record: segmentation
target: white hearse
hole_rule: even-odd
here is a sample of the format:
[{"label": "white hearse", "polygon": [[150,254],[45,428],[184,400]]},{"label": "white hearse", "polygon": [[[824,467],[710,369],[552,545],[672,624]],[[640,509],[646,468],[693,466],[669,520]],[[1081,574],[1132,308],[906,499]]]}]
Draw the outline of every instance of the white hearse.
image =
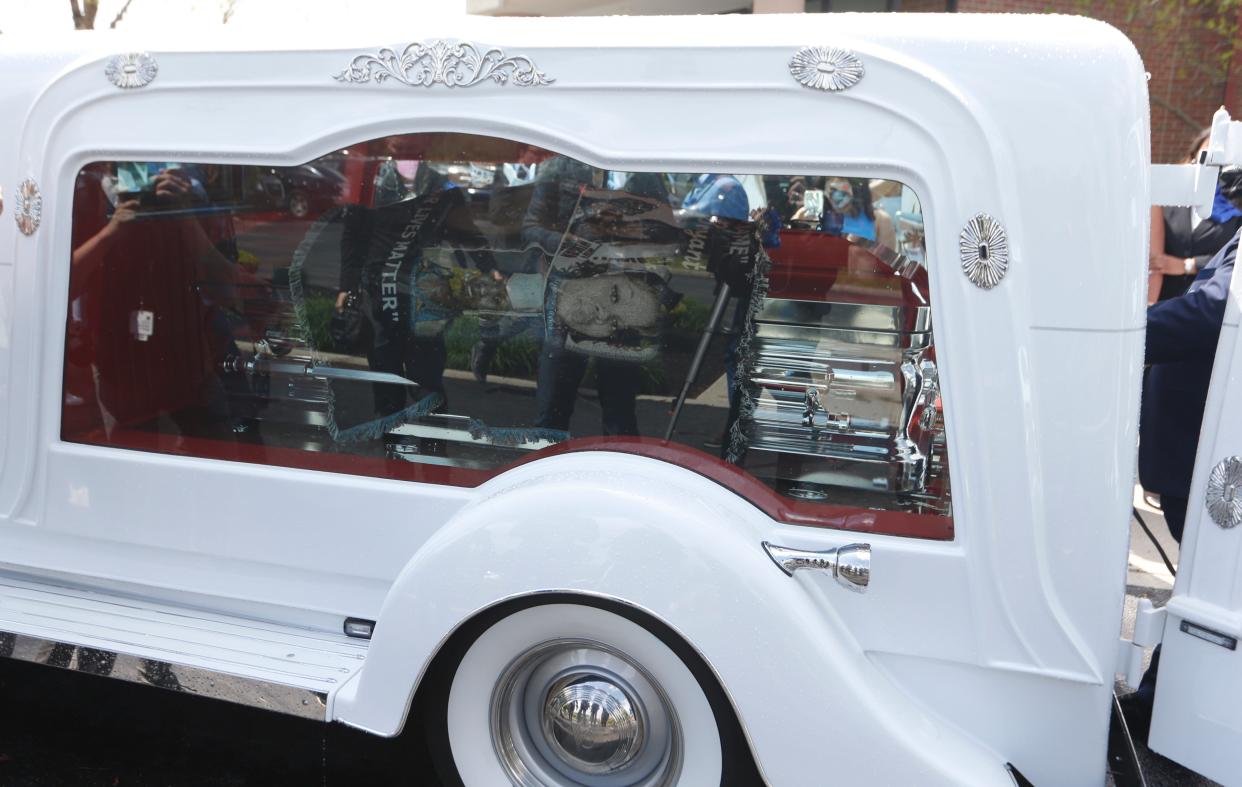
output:
[{"label": "white hearse", "polygon": [[425,729],[443,781],[470,785],[965,784],[1103,784],[1116,673],[1137,680],[1144,647],[1164,642],[1151,746],[1226,784],[1242,781],[1242,532],[1237,489],[1242,439],[1239,303],[1229,304],[1201,441],[1179,577],[1168,607],[1140,610],[1136,642],[1120,641],[1143,358],[1149,205],[1210,196],[1218,166],[1242,158],[1242,130],[1222,115],[1201,166],[1152,168],[1144,65],[1123,35],[1100,23],[1070,17],[829,15],[641,19],[446,19],[417,30],[327,30],[273,40],[86,37],[0,43],[0,632],[2,654],[348,724],[384,736]]}]

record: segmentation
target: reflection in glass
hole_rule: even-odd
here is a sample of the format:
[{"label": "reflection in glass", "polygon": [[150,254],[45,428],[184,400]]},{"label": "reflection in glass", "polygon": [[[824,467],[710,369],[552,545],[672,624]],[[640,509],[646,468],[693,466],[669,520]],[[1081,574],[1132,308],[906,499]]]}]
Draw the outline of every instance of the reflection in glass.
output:
[{"label": "reflection in glass", "polygon": [[472,486],[522,460],[568,450],[619,450],[674,461],[717,479],[783,520],[950,538],[948,479],[919,202],[901,183],[866,178],[608,171],[520,142],[462,134],[432,133],[390,137],[360,144],[298,167],[204,165],[176,162],[99,162],[83,168],[76,185],[62,436],[78,442]]}]

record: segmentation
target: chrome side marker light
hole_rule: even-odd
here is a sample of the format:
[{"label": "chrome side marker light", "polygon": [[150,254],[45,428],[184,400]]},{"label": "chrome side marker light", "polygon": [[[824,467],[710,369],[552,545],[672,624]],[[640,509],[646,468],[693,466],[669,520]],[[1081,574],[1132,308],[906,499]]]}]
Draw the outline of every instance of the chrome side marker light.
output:
[{"label": "chrome side marker light", "polygon": [[789,576],[801,569],[829,571],[839,584],[852,592],[864,593],[869,585],[871,548],[869,544],[851,544],[824,551],[811,551],[786,548],[763,541],[763,547],[776,565]]}]

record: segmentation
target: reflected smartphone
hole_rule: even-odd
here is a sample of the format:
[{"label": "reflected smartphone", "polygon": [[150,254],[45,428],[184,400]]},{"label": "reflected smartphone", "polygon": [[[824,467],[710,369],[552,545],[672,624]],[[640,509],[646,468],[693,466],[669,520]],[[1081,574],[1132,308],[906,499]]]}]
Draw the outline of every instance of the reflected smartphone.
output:
[{"label": "reflected smartphone", "polygon": [[140,191],[128,191],[118,192],[118,204],[126,201],[135,200],[139,201],[139,209],[142,210],[153,208],[157,205],[156,193],[152,190],[142,190]]},{"label": "reflected smartphone", "polygon": [[824,191],[816,189],[809,189],[805,191],[803,203],[804,211],[807,219],[820,219],[823,215],[825,196]]}]

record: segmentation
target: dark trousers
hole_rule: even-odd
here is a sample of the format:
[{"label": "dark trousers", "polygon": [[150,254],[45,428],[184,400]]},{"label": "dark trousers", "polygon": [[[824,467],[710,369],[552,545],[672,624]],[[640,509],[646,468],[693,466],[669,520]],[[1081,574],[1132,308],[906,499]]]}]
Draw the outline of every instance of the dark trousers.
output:
[{"label": "dark trousers", "polygon": [[[1169,530],[1174,539],[1180,544],[1183,536],[1185,519],[1189,498],[1165,495],[1161,495],[1161,507]],[[1160,659],[1161,648],[1158,644],[1153,651],[1151,662],[1141,681],[1140,685],[1135,693],[1149,706],[1153,703]]]},{"label": "dark trousers", "polygon": [[[544,343],[540,358],[536,396],[537,427],[568,431],[577,396],[577,392],[587,367],[588,357],[580,353],[567,351],[561,341],[550,339]],[[641,369],[638,363],[597,358],[595,366],[600,404],[602,412],[602,435],[639,435],[635,405],[641,384]]]},{"label": "dark trousers", "polygon": [[1166,495],[1162,494],[1160,501],[1165,520],[1169,530],[1174,539],[1180,544],[1182,540],[1185,520],[1188,504],[1188,498]]},{"label": "dark trousers", "polygon": [[[376,340],[368,354],[368,362],[371,370],[387,372],[405,377],[420,386],[415,396],[420,399],[430,393],[437,393],[444,397],[443,375],[447,359],[446,343],[442,335],[429,338],[417,338],[410,336],[387,337],[378,334]],[[384,416],[399,412],[407,406],[407,390],[405,386],[383,383],[377,383],[373,386],[377,415]]]}]

